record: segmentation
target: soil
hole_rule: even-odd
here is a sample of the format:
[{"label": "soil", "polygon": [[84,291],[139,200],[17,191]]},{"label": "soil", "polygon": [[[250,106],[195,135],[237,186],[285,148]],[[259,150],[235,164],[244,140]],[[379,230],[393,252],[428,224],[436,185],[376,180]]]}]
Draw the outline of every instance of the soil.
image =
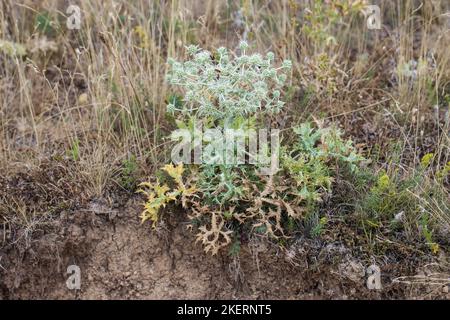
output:
[{"label": "soil", "polygon": [[[168,215],[161,227],[155,231],[139,221],[140,200],[132,197],[122,209],[111,208],[102,200],[91,201],[85,208],[63,213],[53,221],[56,224],[27,246],[16,245],[4,247],[0,251],[0,298],[5,299],[329,299],[432,298],[449,299],[450,295],[442,287],[414,286],[392,282],[393,278],[405,272],[419,272],[417,268],[407,271],[401,266],[406,264],[401,261],[394,265],[388,262],[381,266],[383,288],[379,290],[367,290],[366,262],[341,242],[324,244],[316,240],[300,239],[287,251],[277,249],[265,241],[251,241],[243,246],[238,257],[232,257],[225,253],[214,256],[204,253],[200,244],[195,244],[192,232],[187,229],[187,218],[183,213]],[[66,285],[68,265],[79,265],[81,272],[81,290],[69,290]]]}]

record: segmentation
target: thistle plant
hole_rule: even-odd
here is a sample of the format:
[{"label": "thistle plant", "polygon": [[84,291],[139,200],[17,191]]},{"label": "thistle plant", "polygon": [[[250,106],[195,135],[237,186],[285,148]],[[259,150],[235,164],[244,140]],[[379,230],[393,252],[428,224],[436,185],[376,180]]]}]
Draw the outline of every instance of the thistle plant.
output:
[{"label": "thistle plant", "polygon": [[196,118],[209,117],[216,119],[232,119],[238,116],[246,116],[278,113],[284,107],[284,102],[280,100],[280,91],[287,78],[286,72],[291,68],[291,61],[286,60],[278,67],[273,66],[274,55],[271,51],[264,57],[260,54],[247,55],[246,50],[248,46],[246,42],[240,42],[241,55],[233,55],[227,49],[222,47],[213,53],[193,45],[186,47],[191,59],[184,62],[179,62],[169,58],[168,62],[171,67],[167,77],[168,83],[172,85],[182,87],[184,91],[184,103],[178,107],[172,102],[167,107],[168,111],[172,113],[179,112],[183,115],[192,116]]},{"label": "thistle plant", "polygon": [[[197,231],[196,239],[203,244],[206,251],[215,254],[222,248],[227,246],[243,232],[266,236],[272,239],[290,239],[307,214],[315,213],[325,194],[331,191],[338,163],[345,164],[352,172],[362,159],[353,148],[351,141],[342,139],[340,130],[330,128],[314,129],[308,122],[294,128],[297,143],[282,148],[282,169],[269,177],[259,174],[258,165],[238,163],[206,163],[186,169],[189,188],[181,183],[182,166],[177,167],[169,166],[164,168],[177,184],[173,191],[167,186],[157,184],[143,184],[148,200],[141,219],[157,222],[161,210],[170,202],[181,199],[183,207],[187,209],[191,224]],[[187,129],[195,135],[195,122],[201,121],[205,128],[224,127],[237,130],[259,129],[264,116],[276,114],[283,109],[284,103],[281,99],[281,91],[292,63],[287,59],[279,66],[274,66],[274,54],[269,52],[264,57],[260,54],[246,55],[247,43],[241,42],[238,56],[221,47],[212,53],[195,46],[187,46],[189,60],[182,62],[169,59],[170,69],[167,76],[169,84],[182,89],[182,101],[171,101],[167,107],[168,111],[177,115],[176,123],[179,128]],[[313,231],[317,236],[325,226],[327,220],[322,217]]]},{"label": "thistle plant", "polygon": [[160,184],[159,178],[155,183],[144,182],[138,185],[140,188],[137,192],[145,195],[147,199],[144,205],[144,209],[141,215],[142,223],[148,220],[152,220],[152,227],[155,228],[158,221],[161,209],[170,203],[181,199],[182,206],[185,206],[186,200],[187,197],[191,197],[196,191],[195,187],[187,187],[183,179],[183,171],[184,173],[183,163],[176,166],[170,164],[163,166],[162,170],[170,176],[174,185],[173,189],[166,184]]},{"label": "thistle plant", "polygon": [[287,173],[293,180],[291,191],[295,197],[295,201],[304,206],[315,209],[316,205],[321,202],[324,194],[331,191],[331,187],[338,170],[339,166],[346,167],[353,173],[358,170],[359,163],[365,159],[358,154],[353,145],[351,140],[344,140],[339,129],[333,127],[323,128],[314,128],[308,121],[295,128],[294,131],[297,135],[298,139],[290,148],[284,148],[282,155],[282,164]]}]

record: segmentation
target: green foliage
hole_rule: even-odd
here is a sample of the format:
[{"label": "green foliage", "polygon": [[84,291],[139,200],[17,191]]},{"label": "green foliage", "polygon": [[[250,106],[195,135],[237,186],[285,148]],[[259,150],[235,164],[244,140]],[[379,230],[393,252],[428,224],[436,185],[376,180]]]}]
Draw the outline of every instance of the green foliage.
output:
[{"label": "green foliage", "polygon": [[433,241],[433,233],[429,228],[429,218],[427,214],[423,214],[420,222],[423,236],[424,236],[426,243],[434,254],[437,254],[439,250],[439,245]]},{"label": "green foliage", "polygon": [[[361,204],[361,211],[365,212],[368,217],[379,219],[393,218],[393,216],[399,212],[404,211],[417,213],[419,211],[418,198],[413,195],[417,193],[424,197],[428,194],[432,194],[434,190],[430,186],[430,178],[431,172],[426,172],[435,154],[430,153],[423,156],[420,163],[420,166],[416,169],[414,174],[407,177],[403,177],[397,172],[390,174],[382,172],[377,176],[375,184],[370,189]],[[440,176],[445,169],[438,171],[436,175]]]},{"label": "green foliage", "polygon": [[3,53],[8,56],[12,57],[19,56],[17,57],[22,57],[26,55],[27,53],[26,47],[24,45],[17,43],[0,39],[0,53]]},{"label": "green foliage", "polygon": [[238,238],[236,238],[233,242],[230,247],[229,254],[231,256],[238,256],[241,250],[241,240]]},{"label": "green foliage", "polygon": [[[394,229],[398,231],[407,229],[410,233],[416,231],[415,235],[420,235],[424,237],[427,244],[433,253],[438,253],[439,245],[432,240],[433,234],[429,226],[432,222],[437,223],[441,218],[444,223],[448,218],[445,212],[448,208],[448,195],[442,182],[439,178],[445,169],[433,173],[432,162],[435,154],[429,153],[422,157],[419,166],[415,169],[413,174],[403,176],[398,170],[388,173],[384,171],[380,172],[370,187],[357,202],[357,211],[361,214],[363,224],[371,232],[384,232]],[[433,174],[437,179],[433,180]]]},{"label": "green foliage", "polygon": [[244,188],[239,182],[245,167],[241,165],[239,169],[234,166],[229,166],[203,165],[200,172],[198,184],[203,193],[203,199],[205,204],[214,206],[216,205],[221,206],[234,202],[243,196]]},{"label": "green foliage", "polygon": [[383,222],[392,221],[395,217],[395,215],[401,212],[413,213],[414,215],[418,214],[419,209],[416,197],[410,192],[417,187],[418,177],[412,177],[405,179],[400,179],[398,175],[391,176],[384,172],[381,172],[378,176],[375,183],[368,191],[359,205],[359,211],[364,214],[366,224],[371,227],[376,228],[380,227]]},{"label": "green foliage", "polygon": [[296,190],[295,196],[305,200],[310,206],[320,201],[324,192],[329,192],[333,181],[333,177],[337,172],[339,165],[347,166],[351,172],[357,171],[357,164],[364,159],[357,154],[350,140],[343,140],[340,131],[334,128],[325,128],[313,129],[310,123],[305,123],[294,129],[294,131],[298,136],[298,141],[289,152],[283,152],[282,159],[283,166],[288,173],[294,178]]},{"label": "green foliage", "polygon": [[[299,231],[308,218],[318,214],[318,207],[326,194],[332,192],[332,184],[341,169],[346,168],[349,173],[357,172],[357,165],[364,159],[356,152],[350,140],[344,140],[339,130],[332,128],[315,128],[308,122],[294,129],[297,136],[296,142],[290,147],[283,147],[280,171],[269,177],[259,175],[257,167],[250,165],[201,165],[192,169],[191,176],[197,188],[195,199],[191,199],[190,206],[194,213],[191,217],[199,231],[197,238],[208,245],[207,249],[215,253],[221,248],[231,243],[233,248],[238,245],[231,241],[227,234],[232,234],[235,240],[241,233],[267,237],[283,244]],[[310,234],[315,237],[320,236],[327,222],[326,217],[320,217],[312,227]],[[217,242],[204,239],[213,234]],[[204,229],[210,224],[212,229]],[[213,216],[216,222],[211,223]]]},{"label": "green foliage", "polygon": [[[268,237],[283,245],[303,228],[307,218],[315,215],[317,220],[310,233],[318,237],[327,223],[326,217],[317,217],[319,204],[323,202],[324,196],[331,192],[334,179],[340,175],[340,170],[355,173],[362,158],[353,147],[351,140],[344,139],[341,132],[336,128],[313,127],[312,123],[304,123],[294,129],[295,143],[281,149],[281,169],[271,176],[261,175],[259,165],[243,164],[204,164],[188,167],[187,176],[194,191],[184,195],[183,206],[188,210],[191,226],[197,230],[197,240],[203,244],[206,251],[215,254],[222,248],[231,245],[230,253],[238,253],[243,238],[247,238],[251,235]],[[263,122],[260,116],[278,113],[285,104],[280,100],[282,87],[286,79],[286,72],[290,67],[290,62],[286,61],[278,68],[272,66],[275,57],[270,52],[264,58],[258,54],[249,56],[245,54],[247,43],[241,43],[241,55],[231,57],[227,49],[219,48],[214,54],[191,45],[188,49],[191,59],[185,62],[168,61],[171,67],[167,78],[170,84],[182,87],[184,95],[183,101],[175,94],[169,96],[168,111],[178,115],[175,121],[178,128],[188,130],[195,138],[197,125],[200,121],[204,128],[227,128],[241,130],[245,133],[260,128]],[[176,198],[167,187],[161,187],[158,180],[156,185],[146,185],[150,190],[142,221],[149,219],[156,223],[159,210]]]},{"label": "green foliage", "polygon": [[71,148],[69,151],[69,153],[72,159],[75,161],[79,160],[80,156],[80,152],[79,141],[76,137],[72,143]]},{"label": "green foliage", "polygon": [[172,189],[166,184],[160,184],[159,178],[154,184],[148,182],[144,182],[138,185],[142,188],[136,192],[144,194],[147,198],[143,211],[141,214],[142,223],[148,220],[152,220],[152,227],[155,228],[159,218],[160,210],[166,206],[169,203],[181,198],[183,205],[185,204],[185,197],[193,195],[196,190],[194,186],[188,188],[186,187],[182,177],[184,170],[183,165],[174,166],[170,164],[162,168],[171,178],[175,185]]},{"label": "green foliage", "polygon": [[184,88],[184,104],[180,107],[171,101],[167,107],[170,113],[178,112],[185,116],[204,117],[212,117],[216,119],[229,119],[238,116],[247,116],[256,114],[275,113],[280,111],[285,103],[280,100],[280,91],[286,80],[286,71],[290,69],[292,63],[288,60],[284,61],[281,67],[273,67],[274,54],[270,52],[264,57],[259,54],[246,55],[245,51],[248,46],[244,41],[240,46],[243,53],[238,56],[232,56],[225,47],[220,48],[214,53],[192,46],[187,47],[191,60],[184,62],[178,62],[172,59],[168,61],[171,67],[167,77],[168,83]]},{"label": "green foliage", "polygon": [[437,180],[441,183],[443,183],[444,179],[448,177],[450,174],[450,161],[446,163],[444,167],[436,172],[436,176]]},{"label": "green foliage", "polygon": [[331,1],[317,0],[312,2],[308,9],[305,12],[303,17],[305,22],[302,28],[303,33],[311,40],[315,43],[326,45],[328,46],[337,44],[337,41],[333,35],[332,31],[336,26],[344,24],[344,18],[355,14],[359,12],[363,9],[364,5],[362,1],[355,1],[355,2],[343,0]]},{"label": "green foliage", "polygon": [[135,189],[136,185],[136,174],[138,167],[137,163],[136,158],[133,154],[130,157],[122,161],[119,184],[123,188],[131,191]]},{"label": "green foliage", "polygon": [[318,222],[313,228],[311,231],[311,233],[314,237],[318,237],[323,231],[328,221],[329,220],[325,217],[321,217]]},{"label": "green foliage", "polygon": [[37,29],[37,30],[46,35],[49,35],[55,32],[55,25],[56,21],[54,21],[49,12],[41,12],[37,14],[36,19],[35,25]]},{"label": "green foliage", "polygon": [[432,161],[434,157],[434,155],[433,153],[429,153],[425,155],[424,155],[421,160],[421,165],[422,169],[426,169],[430,164]]}]

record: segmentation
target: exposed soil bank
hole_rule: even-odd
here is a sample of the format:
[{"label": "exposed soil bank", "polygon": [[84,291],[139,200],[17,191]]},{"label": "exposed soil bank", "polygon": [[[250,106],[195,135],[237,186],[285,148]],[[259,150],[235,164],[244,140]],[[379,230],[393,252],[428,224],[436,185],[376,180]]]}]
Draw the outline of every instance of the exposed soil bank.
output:
[{"label": "exposed soil bank", "polygon": [[[54,224],[59,226],[58,233],[46,232],[25,250],[19,250],[20,245],[0,250],[1,261],[0,297],[4,299],[216,299],[313,299],[396,298],[450,298],[443,288],[438,286],[413,286],[391,282],[393,278],[403,275],[413,275],[422,271],[402,261],[381,265],[383,289],[378,291],[366,289],[366,262],[353,255],[352,250],[339,242],[325,244],[315,240],[303,240],[286,252],[275,249],[261,242],[243,245],[239,258],[231,258],[225,254],[213,257],[203,252],[201,246],[193,242],[193,235],[187,230],[181,212],[178,219],[171,219],[158,231],[152,231],[148,225],[140,225],[138,214],[140,208],[136,200],[130,200],[125,209],[111,209],[99,202],[92,202],[87,209],[63,215]],[[81,290],[69,290],[66,286],[66,267],[73,264],[81,268]]]}]

